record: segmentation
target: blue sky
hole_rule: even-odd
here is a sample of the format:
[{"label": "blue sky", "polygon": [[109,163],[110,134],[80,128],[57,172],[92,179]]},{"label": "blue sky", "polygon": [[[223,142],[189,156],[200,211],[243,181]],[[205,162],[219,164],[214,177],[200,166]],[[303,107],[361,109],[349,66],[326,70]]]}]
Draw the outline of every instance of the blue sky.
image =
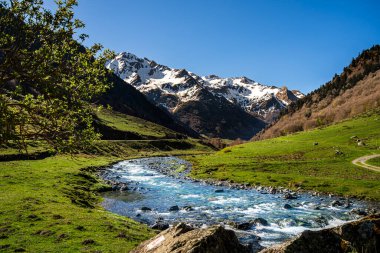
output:
[{"label": "blue sky", "polygon": [[223,77],[238,76],[246,76],[264,84],[280,86],[285,85],[289,88],[309,92],[330,80],[334,73],[340,73],[345,66],[364,49],[380,43],[380,1],[322,0],[308,0],[300,1],[284,0],[272,1],[268,0],[256,1],[244,0],[112,0],[79,0],[79,5],[76,9],[77,17],[86,23],[85,33],[90,35],[89,43],[98,42],[117,52],[128,51],[142,57],[146,57],[162,64],[177,68],[185,68],[200,75],[216,74]]}]

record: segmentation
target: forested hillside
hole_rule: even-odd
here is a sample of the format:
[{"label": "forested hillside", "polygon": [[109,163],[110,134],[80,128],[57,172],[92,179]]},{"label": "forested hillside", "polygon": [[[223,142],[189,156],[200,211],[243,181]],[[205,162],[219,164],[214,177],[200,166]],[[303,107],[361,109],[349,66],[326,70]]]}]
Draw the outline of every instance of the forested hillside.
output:
[{"label": "forested hillside", "polygon": [[295,132],[312,129],[318,127],[323,126],[349,118],[380,106],[380,46],[376,45],[369,49],[362,52],[357,58],[353,59],[350,65],[344,68],[343,72],[339,75],[335,75],[332,80],[304,97],[293,104],[283,111],[279,119],[257,135],[254,139],[263,139],[275,137]]}]

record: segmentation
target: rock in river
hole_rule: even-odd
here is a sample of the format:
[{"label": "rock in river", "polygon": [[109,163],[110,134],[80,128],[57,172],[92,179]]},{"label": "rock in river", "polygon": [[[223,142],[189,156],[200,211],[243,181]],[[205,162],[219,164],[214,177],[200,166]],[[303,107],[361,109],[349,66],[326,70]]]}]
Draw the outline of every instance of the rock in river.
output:
[{"label": "rock in river", "polygon": [[144,242],[131,252],[134,253],[178,253],[182,252],[205,253],[248,253],[252,251],[249,248],[240,244],[234,232],[230,230],[226,230],[221,226],[215,226],[205,229],[195,229],[183,223],[181,223],[173,227],[162,232],[155,237],[149,240]]},{"label": "rock in river", "polygon": [[295,194],[289,193],[285,193],[283,196],[284,199],[297,199],[297,196]]},{"label": "rock in river", "polygon": [[157,222],[150,227],[153,229],[160,230],[164,230],[169,228],[169,224],[165,222],[159,221]]},{"label": "rock in river", "polygon": [[169,209],[169,211],[173,212],[174,211],[179,211],[180,210],[178,206],[176,204],[175,206],[171,206]]},{"label": "rock in river", "polygon": [[256,225],[268,226],[269,225],[268,221],[262,218],[256,218],[250,222],[251,224]]},{"label": "rock in river", "polygon": [[351,222],[335,228],[325,229],[317,231],[313,231],[307,230],[297,237],[296,238],[282,244],[265,249],[259,253],[274,253],[297,252],[301,252],[306,253],[310,252],[327,253],[364,252],[379,252],[380,246],[380,214],[369,216],[357,221]]},{"label": "rock in river", "polygon": [[190,206],[185,206],[184,205],[183,210],[189,211],[193,211],[194,209]]},{"label": "rock in river", "polygon": [[335,207],[338,206],[343,206],[343,203],[338,200],[334,200],[331,204],[331,206]]},{"label": "rock in river", "polygon": [[252,224],[248,222],[244,222],[242,223],[236,223],[232,226],[235,228],[241,230],[249,230],[252,226]]}]

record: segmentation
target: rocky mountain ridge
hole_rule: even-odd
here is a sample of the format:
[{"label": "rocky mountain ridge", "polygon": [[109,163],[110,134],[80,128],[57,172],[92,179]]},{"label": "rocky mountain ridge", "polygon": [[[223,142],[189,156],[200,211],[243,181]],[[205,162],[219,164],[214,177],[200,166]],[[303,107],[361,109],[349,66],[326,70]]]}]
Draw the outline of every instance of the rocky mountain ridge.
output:
[{"label": "rocky mountain ridge", "polygon": [[[300,91],[289,91],[286,87],[280,88],[261,84],[246,77],[224,78],[212,75],[202,77],[184,69],[173,69],[146,58],[140,58],[130,53],[123,52],[108,62],[106,66],[122,79],[143,93],[157,105],[166,109],[183,122],[195,130],[212,137],[235,138],[248,138],[252,136],[279,115],[280,110],[304,96]],[[211,106],[215,108],[203,108],[205,93],[210,101],[218,101]],[[229,118],[225,113],[233,113],[239,115],[240,120],[235,118]],[[241,134],[233,127],[233,123],[237,123],[242,129]],[[211,120],[214,124],[211,128],[207,126]],[[229,108],[228,112],[217,109]],[[193,111],[187,110],[190,104]],[[204,116],[212,114],[212,118]]]},{"label": "rocky mountain ridge", "polygon": [[155,62],[146,58],[140,58],[130,53],[123,52],[118,55],[112,60],[108,62],[107,67],[125,81],[131,84],[158,103],[166,108],[171,112],[175,112],[178,105],[189,101],[198,99],[197,91],[204,89],[219,97],[223,97],[234,104],[238,105],[247,112],[267,118],[267,115],[284,107],[304,96],[301,92],[294,90],[290,91],[285,87],[280,88],[261,84],[246,77],[242,77],[222,78],[215,75],[205,76],[201,77],[184,69],[173,69]]}]

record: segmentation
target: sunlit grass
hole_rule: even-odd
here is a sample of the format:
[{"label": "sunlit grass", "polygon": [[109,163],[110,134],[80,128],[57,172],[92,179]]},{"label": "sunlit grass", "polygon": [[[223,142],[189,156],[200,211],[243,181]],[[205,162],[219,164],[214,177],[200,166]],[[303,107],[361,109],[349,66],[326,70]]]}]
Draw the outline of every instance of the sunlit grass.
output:
[{"label": "sunlit grass", "polygon": [[65,156],[61,155],[34,161],[13,161],[0,163],[1,192],[0,197],[0,231],[1,240],[0,245],[8,250],[24,249],[30,252],[94,252],[98,250],[105,252],[127,252],[139,243],[153,235],[147,227],[124,217],[118,216],[105,211],[99,205],[100,198],[92,191],[99,182],[95,177],[90,180],[86,177],[86,173],[80,170],[85,167],[106,165],[117,158],[86,156]]},{"label": "sunlit grass", "polygon": [[122,131],[130,132],[141,136],[147,139],[154,138],[166,138],[170,136],[175,136],[175,132],[163,126],[147,121],[143,119],[124,114],[109,110],[103,109],[97,112],[97,116],[102,120],[102,123],[115,129]]},{"label": "sunlit grass", "polygon": [[380,168],[380,157],[376,157],[376,158],[371,159],[366,162],[366,163],[370,165],[379,166]]},{"label": "sunlit grass", "polygon": [[[249,183],[253,185],[267,185],[281,186],[295,189],[299,187],[308,190],[313,190],[380,200],[380,174],[354,165],[350,162],[355,158],[366,155],[380,153],[380,123],[377,113],[369,116],[363,116],[334,125],[323,128],[268,140],[253,142],[227,148],[211,155],[188,157],[194,164],[192,175],[197,178],[209,178],[223,180],[229,180],[242,183]],[[365,145],[357,144],[361,141]]]}]

